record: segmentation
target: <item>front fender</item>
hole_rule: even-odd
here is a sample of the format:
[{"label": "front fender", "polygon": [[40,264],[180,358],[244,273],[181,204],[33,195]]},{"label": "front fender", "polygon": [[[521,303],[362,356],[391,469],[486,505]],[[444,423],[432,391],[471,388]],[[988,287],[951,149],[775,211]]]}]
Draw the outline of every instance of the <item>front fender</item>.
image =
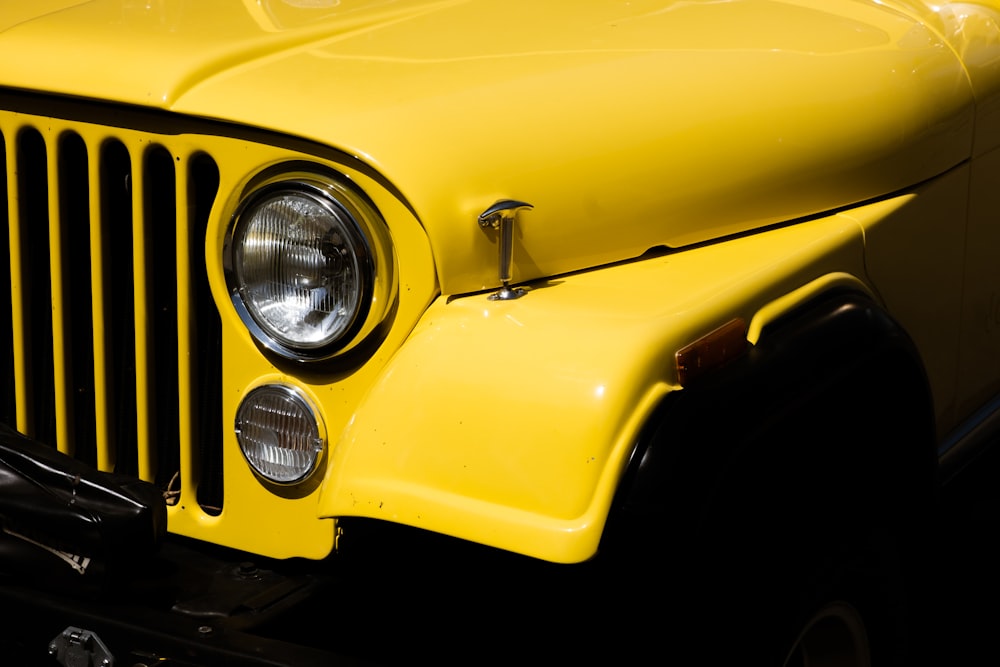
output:
[{"label": "front fender", "polygon": [[679,389],[675,352],[737,317],[749,322],[764,305],[826,275],[864,276],[860,226],[846,217],[835,215],[756,235],[535,284],[522,299],[507,302],[489,301],[484,294],[438,300],[428,309],[399,353],[391,360],[341,436],[332,453],[331,471],[320,495],[322,517],[362,516],[411,525],[553,561],[578,562],[595,555],[616,487],[645,422],[666,394]]}]

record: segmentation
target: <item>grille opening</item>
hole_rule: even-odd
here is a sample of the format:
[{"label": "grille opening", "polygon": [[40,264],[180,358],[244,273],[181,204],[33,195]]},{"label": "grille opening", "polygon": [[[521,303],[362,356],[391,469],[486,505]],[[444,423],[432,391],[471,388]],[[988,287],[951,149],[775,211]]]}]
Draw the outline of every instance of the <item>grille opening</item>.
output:
[{"label": "grille opening", "polygon": [[[14,427],[16,423],[15,403],[13,323],[11,293],[11,276],[9,265],[7,270],[0,271],[0,423]],[[0,131],[0,158],[4,166],[0,171],[0,189],[6,196],[4,205],[0,207],[0,253],[7,257],[12,257],[9,241],[10,235],[10,224],[6,202],[9,198],[6,170],[7,160],[7,145],[5,135]]]},{"label": "grille opening", "polygon": [[179,416],[177,286],[176,240],[176,177],[172,156],[164,147],[154,146],[144,156],[143,192],[144,212],[144,267],[146,272],[147,356],[147,376],[139,380],[145,384],[150,404],[156,406],[156,410],[150,412],[148,419],[149,458],[153,480],[165,488],[179,465]]},{"label": "grille opening", "polygon": [[56,445],[54,368],[51,332],[52,328],[50,266],[48,183],[48,163],[44,138],[35,129],[24,129],[17,136],[16,156],[17,178],[17,213],[19,220],[21,271],[21,305],[25,322],[24,337],[24,351],[27,374],[25,381],[30,402],[24,409],[28,435],[49,445]]},{"label": "grille opening", "polygon": [[218,416],[222,414],[222,348],[220,316],[211,295],[204,250],[210,212],[218,193],[220,178],[218,167],[208,155],[201,153],[192,157],[189,170],[188,193],[190,239],[188,245],[192,295],[191,339],[193,348],[199,351],[192,369],[194,381],[192,408],[195,425],[195,478],[199,480],[197,490],[197,502],[206,513],[216,516],[222,512],[223,500],[222,424]]},{"label": "grille opening", "polygon": [[101,315],[105,328],[105,367],[107,394],[114,398],[107,403],[108,447],[112,469],[121,473],[138,475],[138,459],[135,445],[138,431],[137,416],[133,282],[132,171],[129,153],[121,142],[110,140],[101,145],[99,160],[100,180],[100,237],[102,241],[102,291],[103,311]]},{"label": "grille opening", "polygon": [[224,492],[222,452],[222,321],[212,296],[205,254],[206,239],[221,180],[218,164],[205,151],[187,152],[190,143],[155,127],[108,127],[107,116],[90,114],[81,106],[82,120],[0,111],[0,188],[6,195],[0,214],[0,250],[13,259],[6,270],[0,266],[0,421],[47,445],[56,446],[92,466],[146,479],[177,492],[179,478],[190,487],[184,490],[208,515],[222,512]]},{"label": "grille opening", "polygon": [[66,366],[67,411],[73,417],[73,426],[68,435],[74,440],[67,444],[67,451],[92,465],[97,465],[97,451],[95,413],[93,315],[91,291],[90,230],[90,204],[87,148],[82,139],[74,133],[63,134],[58,143],[59,223],[62,264],[63,324]]}]

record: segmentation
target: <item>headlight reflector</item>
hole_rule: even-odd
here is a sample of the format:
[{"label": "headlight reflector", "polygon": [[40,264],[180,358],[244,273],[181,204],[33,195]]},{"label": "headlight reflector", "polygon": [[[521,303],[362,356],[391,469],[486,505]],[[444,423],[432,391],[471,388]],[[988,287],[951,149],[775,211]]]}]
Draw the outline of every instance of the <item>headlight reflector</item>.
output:
[{"label": "headlight reflector", "polygon": [[372,299],[375,280],[375,258],[361,221],[376,216],[357,198],[329,183],[303,178],[272,182],[252,192],[239,206],[227,240],[226,263],[232,298],[245,324],[264,346],[285,357],[295,359],[322,358],[349,341],[365,322]]},{"label": "headlight reflector", "polygon": [[236,411],[236,435],[241,450],[250,467],[265,480],[282,485],[294,484],[306,480],[319,465],[325,446],[325,431],[316,411],[300,390],[286,385],[265,385],[250,391]]}]

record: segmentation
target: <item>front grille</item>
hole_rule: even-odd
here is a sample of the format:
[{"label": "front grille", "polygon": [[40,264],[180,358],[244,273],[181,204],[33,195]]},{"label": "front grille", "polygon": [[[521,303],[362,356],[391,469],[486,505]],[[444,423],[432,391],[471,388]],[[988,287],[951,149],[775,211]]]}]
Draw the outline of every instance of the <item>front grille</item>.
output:
[{"label": "front grille", "polygon": [[219,170],[212,157],[169,135],[20,113],[0,113],[1,189],[6,192],[7,204],[0,212],[0,251],[10,258],[9,271],[0,271],[0,421],[101,469],[135,475],[176,491],[180,478],[196,485],[198,503],[209,513],[221,512],[221,324],[209,291],[204,252],[209,215],[219,191]]}]

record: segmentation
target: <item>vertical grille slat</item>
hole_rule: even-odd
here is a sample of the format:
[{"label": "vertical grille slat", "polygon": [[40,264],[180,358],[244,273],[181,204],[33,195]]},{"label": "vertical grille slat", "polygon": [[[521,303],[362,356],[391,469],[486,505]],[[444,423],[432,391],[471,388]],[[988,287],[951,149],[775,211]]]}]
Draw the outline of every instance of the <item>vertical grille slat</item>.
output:
[{"label": "vertical grille slat", "polygon": [[[140,167],[132,170],[132,248],[130,254],[132,263],[133,289],[133,335],[135,343],[135,389],[136,419],[139,441],[145,443],[152,442],[157,436],[155,429],[154,416],[150,409],[155,391],[155,368],[152,363],[152,338],[153,316],[148,310],[154,305],[150,298],[154,274],[151,265],[154,247],[146,235],[149,230],[145,216],[152,210],[147,203],[146,174],[143,169],[143,156],[141,150],[138,154],[130,152],[132,164]],[[146,480],[152,479],[153,471],[149,455],[151,447],[135,447],[137,469],[133,473]]]},{"label": "vertical grille slat", "polygon": [[222,325],[211,291],[204,254],[211,212],[219,194],[220,172],[212,157],[170,137],[91,123],[0,111],[0,188],[8,202],[0,212],[0,250],[10,257],[9,270],[0,270],[0,421],[98,468],[141,477],[177,492],[180,483],[209,514],[219,514],[222,506]]},{"label": "vertical grille slat", "polygon": [[89,291],[91,310],[90,317],[93,327],[91,332],[95,452],[95,465],[99,470],[112,471],[114,464],[114,454],[115,432],[111,418],[111,407],[116,401],[111,389],[108,360],[112,351],[107,347],[108,331],[104,315],[106,311],[105,297],[108,290],[105,280],[106,248],[103,225],[104,215],[102,180],[102,170],[103,154],[100,147],[91,147],[87,168],[88,227],[91,264]]},{"label": "vertical grille slat", "polygon": [[47,176],[46,192],[48,199],[48,216],[49,294],[51,307],[52,387],[55,436],[49,442],[58,446],[60,451],[73,455],[75,451],[70,424],[71,398],[69,388],[72,384],[71,371],[65,347],[69,333],[67,326],[69,315],[66,311],[66,306],[70,299],[64,299],[64,276],[63,231],[59,181],[60,167],[59,142],[50,135],[44,139],[45,147],[45,165]]}]

